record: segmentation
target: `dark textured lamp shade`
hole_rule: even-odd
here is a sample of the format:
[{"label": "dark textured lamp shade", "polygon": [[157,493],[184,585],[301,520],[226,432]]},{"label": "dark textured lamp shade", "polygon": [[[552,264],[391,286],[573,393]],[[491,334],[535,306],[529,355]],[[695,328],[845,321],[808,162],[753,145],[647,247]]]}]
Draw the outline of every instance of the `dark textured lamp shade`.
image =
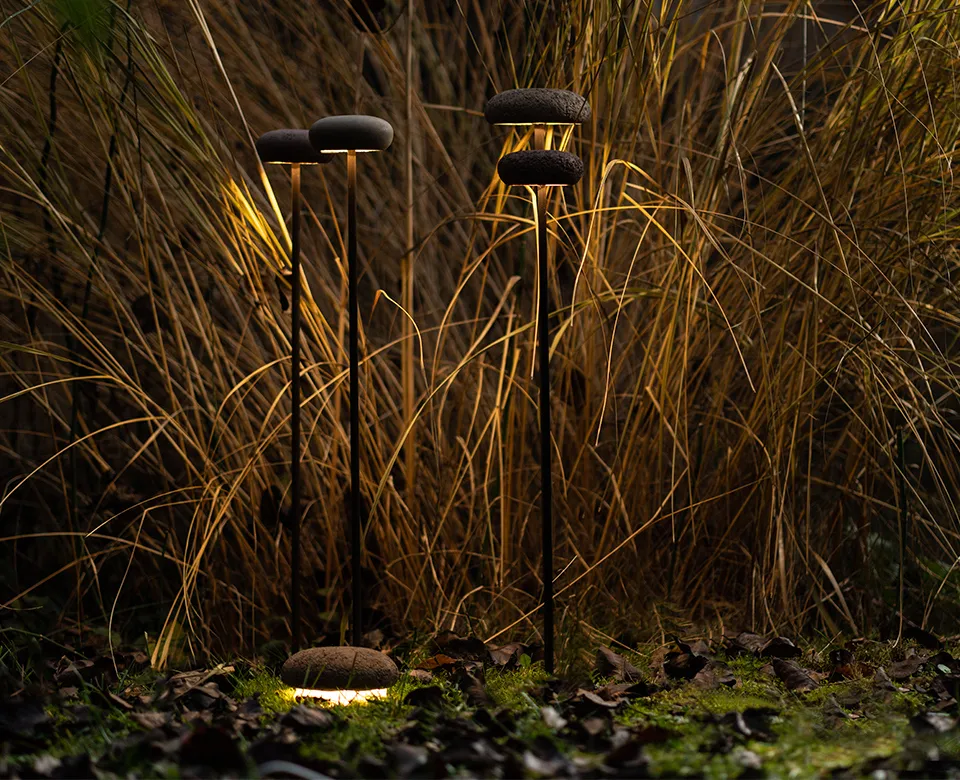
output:
[{"label": "dark textured lamp shade", "polygon": [[383,653],[371,649],[359,647],[339,646],[312,648],[296,653],[285,662],[281,671],[281,681],[295,689],[295,695],[321,698],[340,703],[348,703],[384,695],[386,690],[398,680],[399,672],[393,661]]},{"label": "dark textured lamp shade", "polygon": [[309,131],[301,129],[278,129],[263,134],[256,142],[256,149],[261,162],[265,163],[288,164],[322,164],[330,161],[330,155],[319,154],[310,143]]},{"label": "dark textured lamp shade", "polygon": [[316,151],[322,153],[344,153],[349,151],[364,152],[377,152],[386,150],[391,144],[394,136],[394,130],[390,123],[380,118],[366,115],[342,115],[322,118],[313,124],[309,131],[310,142]]},{"label": "dark textured lamp shade", "polygon": [[489,123],[507,125],[529,125],[578,124],[589,120],[591,116],[591,107],[585,98],[567,90],[537,88],[529,89],[513,89],[498,93],[488,101],[483,114]]},{"label": "dark textured lamp shade", "polygon": [[497,170],[501,179],[505,184],[513,186],[560,186],[577,184],[583,176],[584,168],[582,160],[572,153],[553,150],[526,150],[505,155],[498,163]]}]

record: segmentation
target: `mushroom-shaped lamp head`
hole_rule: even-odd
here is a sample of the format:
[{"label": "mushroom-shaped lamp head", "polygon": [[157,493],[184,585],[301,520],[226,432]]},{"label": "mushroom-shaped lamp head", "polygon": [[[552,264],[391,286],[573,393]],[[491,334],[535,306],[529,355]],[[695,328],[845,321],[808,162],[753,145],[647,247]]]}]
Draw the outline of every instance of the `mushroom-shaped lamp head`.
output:
[{"label": "mushroom-shaped lamp head", "polygon": [[499,176],[505,184],[513,186],[560,186],[577,184],[583,176],[584,168],[582,160],[573,153],[551,150],[526,150],[510,153],[500,159],[497,168]]},{"label": "mushroom-shaped lamp head", "polygon": [[320,154],[311,145],[308,131],[301,129],[278,129],[263,134],[256,142],[256,148],[262,163],[289,164],[322,164],[330,161],[330,155]]},{"label": "mushroom-shaped lamp head", "polygon": [[391,144],[394,136],[394,130],[390,123],[380,118],[366,115],[341,115],[322,118],[314,123],[309,132],[310,143],[317,152],[329,154],[353,152],[377,152],[386,150]]},{"label": "mushroom-shaped lamp head", "polygon": [[484,116],[490,124],[509,125],[551,125],[578,124],[589,120],[591,116],[591,109],[587,99],[568,90],[538,88],[513,89],[498,93],[488,101],[484,111]]},{"label": "mushroom-shaped lamp head", "polygon": [[387,689],[398,679],[399,673],[395,664],[387,655],[372,649],[359,647],[337,646],[312,648],[296,653],[285,662],[281,671],[281,678],[284,683],[294,688],[296,696],[313,697],[343,704],[375,698],[385,695]]}]

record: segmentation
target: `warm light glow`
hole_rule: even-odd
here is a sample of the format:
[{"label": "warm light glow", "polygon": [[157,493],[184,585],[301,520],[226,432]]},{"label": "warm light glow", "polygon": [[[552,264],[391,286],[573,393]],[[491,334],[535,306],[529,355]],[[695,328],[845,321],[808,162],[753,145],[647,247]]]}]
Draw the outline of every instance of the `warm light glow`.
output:
[{"label": "warm light glow", "polygon": [[352,150],[344,149],[322,149],[320,153],[327,154],[332,154],[349,153],[351,152],[362,153],[376,152],[380,150],[372,149],[356,149]]},{"label": "warm light glow", "polygon": [[341,706],[353,703],[363,703],[371,699],[386,697],[387,689],[353,690],[327,690],[294,688],[293,697],[319,698]]},{"label": "warm light glow", "polygon": [[[247,270],[238,263],[248,257],[251,231],[271,250],[274,257],[281,257],[286,254],[277,235],[249,194],[249,189],[233,179],[229,179],[222,185],[221,192],[224,207],[232,227],[228,235],[235,241],[239,241],[241,236],[247,248],[226,253],[226,257],[239,275],[245,275]],[[285,227],[281,221],[281,236],[286,239]]]}]

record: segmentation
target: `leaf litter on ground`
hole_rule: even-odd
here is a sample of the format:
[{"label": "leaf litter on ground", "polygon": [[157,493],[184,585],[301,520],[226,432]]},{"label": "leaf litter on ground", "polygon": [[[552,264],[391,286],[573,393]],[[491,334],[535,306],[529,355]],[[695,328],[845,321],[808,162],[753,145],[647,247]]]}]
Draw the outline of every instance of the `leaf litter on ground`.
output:
[{"label": "leaf litter on ground", "polygon": [[[943,644],[936,650],[915,642],[897,650],[854,642],[824,650],[804,649],[787,637],[743,633],[717,641],[678,638],[647,655],[601,647],[592,654],[592,672],[550,678],[536,660],[542,650],[519,642],[492,648],[474,637],[438,636],[426,648],[425,660],[403,676],[384,701],[343,708],[293,699],[266,668],[226,664],[159,675],[144,671],[143,659],[104,663],[103,659],[59,657],[46,667],[49,678],[22,683],[19,695],[0,704],[0,737],[6,746],[0,776],[60,777],[99,774],[164,774],[230,776],[255,774],[259,767],[295,766],[322,776],[448,776],[451,772],[477,776],[584,777],[669,776],[710,771],[721,776],[745,776],[762,770],[791,773],[805,750],[807,766],[820,761],[833,772],[878,765],[889,771],[959,768],[957,699],[960,664]],[[882,648],[886,655],[868,653],[869,646]]]}]

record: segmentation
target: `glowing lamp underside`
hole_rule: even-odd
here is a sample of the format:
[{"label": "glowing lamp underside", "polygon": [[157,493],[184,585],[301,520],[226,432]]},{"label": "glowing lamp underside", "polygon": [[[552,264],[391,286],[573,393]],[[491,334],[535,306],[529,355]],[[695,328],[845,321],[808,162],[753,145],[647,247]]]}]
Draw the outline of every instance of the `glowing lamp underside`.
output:
[{"label": "glowing lamp underside", "polygon": [[294,688],[294,697],[316,698],[325,700],[335,704],[344,705],[354,703],[361,703],[373,699],[386,697],[387,688],[362,690],[326,690],[302,688]]}]

